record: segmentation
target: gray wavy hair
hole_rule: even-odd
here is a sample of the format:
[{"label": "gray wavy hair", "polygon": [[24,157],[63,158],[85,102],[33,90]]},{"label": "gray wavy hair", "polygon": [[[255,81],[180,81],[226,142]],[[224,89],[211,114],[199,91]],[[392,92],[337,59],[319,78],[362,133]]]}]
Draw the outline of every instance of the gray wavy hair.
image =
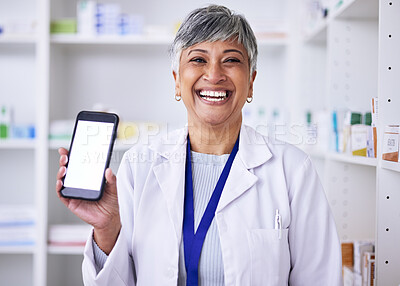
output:
[{"label": "gray wavy hair", "polygon": [[249,60],[250,72],[250,77],[256,69],[257,55],[258,54],[256,38],[249,24],[243,15],[237,14],[224,6],[216,5],[210,5],[203,8],[199,8],[191,12],[185,19],[179,29],[172,44],[169,49],[170,54],[172,61],[172,68],[177,74],[179,71],[179,61],[183,50],[198,43],[205,42],[224,41],[232,39],[237,39],[237,41],[243,45],[247,52]]}]

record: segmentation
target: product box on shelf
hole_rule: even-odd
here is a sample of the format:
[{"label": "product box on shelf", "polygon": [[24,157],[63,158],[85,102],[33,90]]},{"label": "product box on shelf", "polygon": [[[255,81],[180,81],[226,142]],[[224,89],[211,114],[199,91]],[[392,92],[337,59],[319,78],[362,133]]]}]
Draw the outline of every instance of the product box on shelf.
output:
[{"label": "product box on shelf", "polygon": [[358,156],[362,156],[366,157],[367,155],[367,148],[368,128],[369,126],[361,124],[351,125],[351,147],[352,155]]},{"label": "product box on shelf", "polygon": [[0,139],[5,139],[9,137],[10,137],[10,129],[12,121],[11,109],[9,106],[3,105],[1,106],[0,107]]},{"label": "product box on shelf", "polygon": [[84,246],[86,241],[90,234],[92,227],[86,224],[60,224],[58,225],[54,225],[50,226],[49,233],[49,244],[55,246]]},{"label": "product box on shelf", "polygon": [[354,274],[353,267],[349,266],[344,266],[343,269],[343,276],[344,286],[354,286]]},{"label": "product box on shelf", "polygon": [[[374,277],[374,268],[373,270],[375,259],[375,253],[373,252],[365,252],[363,256],[363,263],[362,276],[363,286],[371,286],[373,285]],[[372,285],[371,283],[372,281]]]},{"label": "product box on shelf", "polygon": [[22,18],[4,18],[0,19],[0,35],[4,34],[13,35],[31,35],[35,33],[36,31],[37,25],[37,21],[34,19],[24,18],[20,17]]},{"label": "product box on shelf", "polygon": [[143,33],[144,29],[143,25],[144,21],[143,17],[139,15],[130,15],[122,12],[121,7],[118,3],[100,3],[96,1],[78,1],[77,6],[77,33],[80,35],[86,35],[90,36],[97,35],[138,35]]},{"label": "product box on shelf", "polygon": [[370,241],[360,241],[356,240],[358,241],[354,241],[354,272],[362,275],[363,265],[364,253],[369,252],[374,252],[374,243]]},{"label": "product box on shelf", "polygon": [[[378,115],[378,98],[372,98],[371,103],[371,122],[372,132],[373,148],[373,152],[374,156],[372,157],[376,158],[377,156],[377,135]],[[371,157],[373,156],[368,156]]]},{"label": "product box on shelf", "polygon": [[30,205],[0,205],[0,246],[4,247],[11,246],[19,246],[34,245],[36,238],[35,229],[36,231],[36,213],[34,207]]},{"label": "product box on shelf", "polygon": [[51,21],[50,28],[50,32],[53,34],[75,34],[77,31],[77,23],[76,19],[69,19],[65,18],[67,19],[62,19]]},{"label": "product box on shelf", "polygon": [[354,246],[353,242],[349,241],[347,242],[343,242],[341,243],[342,257],[342,266],[347,266],[352,268],[354,264]]},{"label": "product box on shelf", "polygon": [[398,125],[389,125],[385,127],[385,128],[383,140],[383,144],[382,159],[388,161],[399,162],[399,134],[400,126]]}]

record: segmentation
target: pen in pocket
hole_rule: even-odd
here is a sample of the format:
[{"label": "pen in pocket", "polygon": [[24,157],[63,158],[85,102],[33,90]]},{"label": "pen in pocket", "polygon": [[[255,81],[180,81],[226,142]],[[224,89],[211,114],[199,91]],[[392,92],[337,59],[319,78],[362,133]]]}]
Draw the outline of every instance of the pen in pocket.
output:
[{"label": "pen in pocket", "polygon": [[281,239],[281,233],[282,227],[281,216],[279,212],[279,209],[276,209],[275,216],[275,222],[274,229],[277,230],[278,230],[278,239]]}]

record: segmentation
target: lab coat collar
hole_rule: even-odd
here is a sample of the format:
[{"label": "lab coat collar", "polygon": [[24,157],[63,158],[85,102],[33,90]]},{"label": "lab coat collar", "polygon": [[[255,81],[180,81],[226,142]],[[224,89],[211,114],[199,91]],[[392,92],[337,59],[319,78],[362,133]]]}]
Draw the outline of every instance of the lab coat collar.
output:
[{"label": "lab coat collar", "polygon": [[[182,231],[182,223],[183,219],[185,168],[187,136],[188,132],[187,128],[172,132],[166,139],[154,144],[150,145],[150,149],[166,159],[154,166],[153,170],[167,203],[168,211],[174,224],[178,244],[180,242]],[[239,151],[233,163],[230,174],[228,178],[223,192],[218,205],[216,212],[219,212],[246,192],[257,182],[258,178],[250,170],[263,164],[271,158],[272,154],[269,149],[265,138],[253,129],[244,125],[241,126],[239,145]]]},{"label": "lab coat collar", "polygon": [[[271,158],[272,154],[267,144],[266,138],[257,132],[252,128],[243,124],[241,127],[239,142],[239,148],[238,155],[247,169],[251,169],[260,166]],[[187,125],[185,128],[179,129],[167,134],[167,137],[150,145],[150,149],[168,160],[180,158],[186,156],[186,149],[188,130]]]}]

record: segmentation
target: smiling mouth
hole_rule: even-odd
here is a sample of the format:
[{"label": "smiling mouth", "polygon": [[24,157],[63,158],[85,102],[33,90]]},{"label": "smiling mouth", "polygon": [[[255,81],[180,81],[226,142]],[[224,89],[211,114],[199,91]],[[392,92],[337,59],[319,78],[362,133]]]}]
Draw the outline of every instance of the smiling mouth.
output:
[{"label": "smiling mouth", "polygon": [[206,90],[202,90],[197,92],[198,96],[199,96],[203,99],[210,102],[220,102],[225,100],[230,96],[231,92],[229,91],[218,91]]}]

